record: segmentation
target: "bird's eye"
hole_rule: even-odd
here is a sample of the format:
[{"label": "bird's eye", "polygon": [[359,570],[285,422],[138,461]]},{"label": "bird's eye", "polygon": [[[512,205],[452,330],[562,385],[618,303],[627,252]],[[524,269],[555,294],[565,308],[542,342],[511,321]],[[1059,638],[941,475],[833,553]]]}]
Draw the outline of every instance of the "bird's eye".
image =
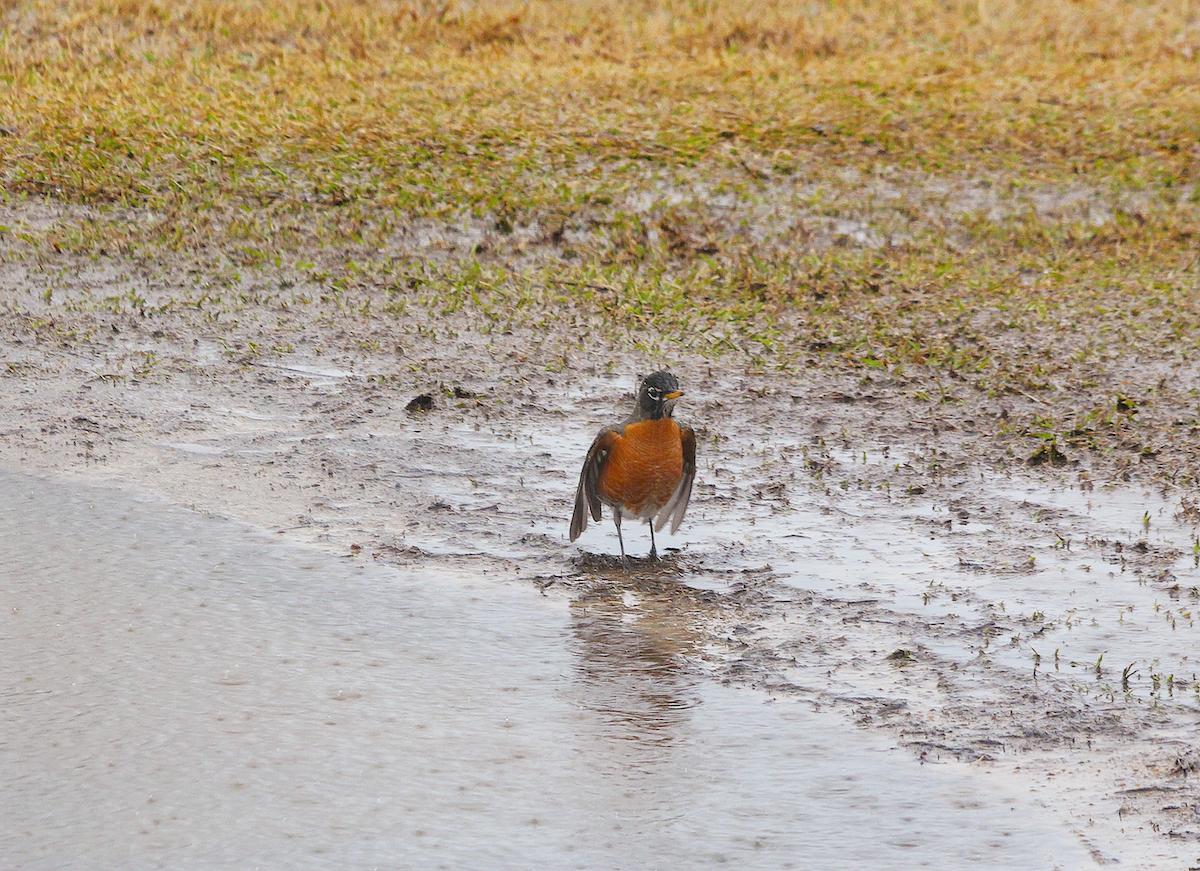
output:
[{"label": "bird's eye", "polygon": [[650,387],[647,391],[649,398],[656,401],[660,398],[660,392],[658,388]]}]

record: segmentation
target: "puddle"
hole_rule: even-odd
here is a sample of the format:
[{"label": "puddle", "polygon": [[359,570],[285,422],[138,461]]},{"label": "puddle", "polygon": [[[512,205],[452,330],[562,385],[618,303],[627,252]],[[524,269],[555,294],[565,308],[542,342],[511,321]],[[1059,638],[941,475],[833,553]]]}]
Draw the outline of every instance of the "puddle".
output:
[{"label": "puddle", "polygon": [[[1196,527],[1180,518],[1178,502],[1137,487],[1084,490],[1019,475],[1009,477],[973,470],[943,502],[893,498],[877,491],[821,493],[811,485],[796,487],[798,458],[785,447],[772,452],[746,484],[737,480],[743,468],[723,477],[719,468],[703,476],[716,483],[713,493],[690,512],[688,522],[671,543],[685,545],[700,563],[769,566],[779,582],[796,590],[881,609],[873,619],[892,622],[900,631],[907,617],[918,617],[916,642],[960,665],[981,656],[1014,670],[1086,683],[1085,691],[1190,706],[1200,705],[1200,656],[1200,572],[1196,568]],[[888,452],[834,452],[834,458],[853,468],[871,466],[887,471],[912,458],[895,449]],[[611,522],[585,533],[584,546],[609,554],[616,548]],[[777,490],[757,488],[753,480],[793,481]],[[646,532],[636,527],[626,532],[627,542]]]},{"label": "puddle", "polygon": [[1006,660],[1018,660],[1017,647],[1023,650],[1026,665],[1036,650],[1043,669],[1054,669],[1093,684],[1098,692],[1135,695],[1194,706],[1200,705],[1200,658],[1194,654],[1200,644],[1200,592],[1194,552],[1196,528],[1175,515],[1178,503],[1142,488],[1051,489],[1020,479],[989,485],[989,492],[1015,502],[1043,527],[1031,570],[1008,577],[982,577],[977,591],[1004,601],[1009,609],[1029,619],[1021,644],[1010,646]]},{"label": "puddle", "polygon": [[[934,500],[907,485],[926,456],[914,447],[825,448],[809,441],[759,435],[738,445],[703,451],[694,504],[679,535],[658,537],[661,551],[681,555],[687,570],[676,574],[680,583],[724,596],[748,574],[772,578],[791,589],[878,610],[872,619],[894,624],[893,648],[917,644],[960,666],[983,657],[1017,672],[1066,678],[1091,690],[1196,705],[1195,609],[1200,603],[1191,529],[1176,521],[1172,504],[1131,488],[1089,492],[1048,486],[1046,481],[972,470]],[[570,422],[566,411],[552,422],[514,428],[445,409],[446,414],[377,416],[330,428],[224,432],[223,438],[169,443],[177,454],[188,452],[227,461],[299,451],[322,470],[321,499],[296,487],[297,477],[276,477],[271,498],[290,510],[284,528],[305,527],[331,539],[362,541],[379,521],[383,550],[444,558],[487,558],[524,577],[576,578],[580,552],[616,557],[620,548],[607,515],[572,546],[564,535],[579,462],[598,426],[617,412],[588,401],[593,423]],[[1167,583],[1126,559],[1141,540],[1170,557],[1155,564],[1176,577]],[[570,397],[622,397],[629,379],[614,375],[571,388]],[[637,559],[649,550],[645,525],[625,525],[628,554]],[[881,483],[876,489],[828,489],[860,478]],[[388,502],[408,508],[403,526],[391,525]],[[807,467],[830,465],[825,493]],[[353,490],[366,484],[379,487],[367,500]]]},{"label": "puddle", "polygon": [[464,867],[665,867],[670,866],[940,868],[1082,868],[1094,864],[1087,851],[1007,774],[982,766],[920,765],[882,734],[854,731],[840,716],[712,680],[695,660],[706,639],[675,601],[628,590],[598,591],[569,602],[492,578],[449,572],[406,572],[285,544],[256,531],[106,488],[48,482],[0,472],[0,686],[0,777],[6,785],[0,854],[22,869],[251,867],[328,868],[407,865]]}]

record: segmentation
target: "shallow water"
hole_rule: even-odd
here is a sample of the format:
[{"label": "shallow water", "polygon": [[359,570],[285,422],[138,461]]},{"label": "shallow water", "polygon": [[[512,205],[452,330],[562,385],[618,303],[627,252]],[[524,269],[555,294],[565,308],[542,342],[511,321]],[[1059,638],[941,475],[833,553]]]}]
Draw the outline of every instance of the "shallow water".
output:
[{"label": "shallow water", "polygon": [[[1086,690],[1193,707],[1200,704],[1200,663],[1195,654],[1200,639],[1200,576],[1196,528],[1177,515],[1178,502],[1139,487],[1080,489],[1021,474],[1005,475],[977,470],[959,487],[968,511],[930,501],[892,500],[872,491],[818,497],[797,487],[787,499],[744,493],[720,482],[720,468],[707,472],[718,479],[717,490],[738,494],[712,510],[701,504],[677,536],[661,542],[704,556],[707,563],[738,568],[769,565],[782,584],[849,602],[875,601],[892,615],[920,617],[922,630],[932,626],[971,628],[1001,620],[1005,628],[984,646],[976,635],[948,632],[946,638],[925,631],[911,640],[960,663],[986,652],[990,660],[1019,671],[1067,678]],[[1164,555],[1156,574],[1134,572],[1122,557],[1145,544]],[[903,452],[833,452],[844,465],[904,463]],[[617,540],[607,519],[581,541],[588,549],[615,554]],[[626,543],[643,549],[647,542],[646,527],[627,527]],[[781,469],[799,462],[776,448],[769,458]],[[686,583],[707,586],[699,575]]]},{"label": "shallow water", "polygon": [[741,867],[873,867],[1080,868],[1093,864],[1078,840],[1004,776],[982,767],[919,764],[883,737],[856,731],[838,716],[716,683],[692,659],[701,638],[687,611],[620,588],[567,602],[493,577],[404,573],[281,543],[257,531],[110,489],[43,481],[0,471],[0,778],[4,783],[0,849],[7,866],[33,869],[313,867],[675,867],[726,862]]}]

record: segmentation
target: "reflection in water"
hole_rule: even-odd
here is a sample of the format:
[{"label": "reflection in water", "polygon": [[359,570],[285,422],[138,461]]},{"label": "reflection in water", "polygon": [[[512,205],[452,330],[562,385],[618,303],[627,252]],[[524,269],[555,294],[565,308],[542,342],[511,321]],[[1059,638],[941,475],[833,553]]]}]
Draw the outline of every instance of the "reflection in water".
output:
[{"label": "reflection in water", "polygon": [[688,672],[687,656],[697,649],[698,636],[691,613],[679,610],[679,602],[661,594],[636,593],[620,587],[607,586],[571,603],[571,626],[579,645],[578,675],[583,704],[612,728],[613,736],[651,746],[671,742],[699,699],[695,676]]}]

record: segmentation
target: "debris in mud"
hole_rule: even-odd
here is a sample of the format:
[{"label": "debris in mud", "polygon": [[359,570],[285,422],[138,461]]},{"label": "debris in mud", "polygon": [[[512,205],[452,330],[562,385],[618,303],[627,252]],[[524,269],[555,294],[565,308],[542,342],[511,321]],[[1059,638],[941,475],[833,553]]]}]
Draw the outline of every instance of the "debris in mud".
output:
[{"label": "debris in mud", "polygon": [[[1128,546],[1128,550],[1141,554],[1149,553],[1150,546],[1145,539],[1140,539],[1133,544]],[[1123,552],[1127,547],[1120,542],[1115,542],[1115,550],[1119,553]]]},{"label": "debris in mud", "polygon": [[1200,771],[1200,754],[1191,752],[1178,756],[1174,761],[1172,769],[1170,773],[1174,775],[1187,777],[1189,774]]},{"label": "debris in mud", "polygon": [[456,399],[466,399],[477,398],[478,394],[472,391],[467,390],[457,384],[453,389],[453,394]]},{"label": "debris in mud", "polygon": [[422,558],[426,558],[430,556],[429,552],[415,545],[409,545],[405,546],[392,543],[385,542],[377,545],[375,550],[372,555],[374,559],[393,557]]},{"label": "debris in mud", "polygon": [[1149,793],[1168,793],[1181,791],[1182,787],[1176,787],[1156,784],[1154,785],[1142,786],[1118,790],[1118,794],[1123,795],[1141,795]]},{"label": "debris in mud", "polygon": [[1131,416],[1138,414],[1138,405],[1137,401],[1128,397],[1122,395],[1118,395],[1115,402],[1117,412]]},{"label": "debris in mud", "polygon": [[896,650],[887,656],[887,660],[892,662],[900,666],[908,665],[916,661],[916,655],[910,650],[901,648]]},{"label": "debris in mud", "polygon": [[410,400],[405,407],[406,412],[422,412],[432,410],[434,404],[432,395],[428,393],[423,393]]},{"label": "debris in mud", "polygon": [[1065,466],[1068,462],[1067,456],[1058,448],[1056,440],[1051,439],[1036,450],[1027,460],[1027,464],[1031,466],[1038,466],[1048,463],[1055,467]]},{"label": "debris in mud", "polygon": [[867,393],[861,394],[849,394],[839,391],[834,391],[827,395],[831,401],[842,404],[853,404],[861,402],[870,403],[876,402],[878,398],[876,395]]},{"label": "debris in mud", "polygon": [[99,423],[89,418],[82,416],[77,416],[72,418],[73,423],[80,428],[94,432],[99,432],[101,428]]}]

